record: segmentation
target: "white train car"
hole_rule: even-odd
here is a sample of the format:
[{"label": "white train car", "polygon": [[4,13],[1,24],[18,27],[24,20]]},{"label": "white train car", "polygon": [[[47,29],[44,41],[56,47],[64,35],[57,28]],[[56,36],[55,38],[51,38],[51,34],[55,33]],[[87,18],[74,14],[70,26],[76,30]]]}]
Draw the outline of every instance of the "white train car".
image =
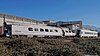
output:
[{"label": "white train car", "polygon": [[80,32],[80,37],[98,37],[98,32],[96,31],[87,30],[85,29],[81,29]]},{"label": "white train car", "polygon": [[12,30],[9,31],[11,31],[11,35],[26,35],[28,37],[35,37],[33,36],[42,37],[53,37],[53,36],[57,37],[61,37],[63,34],[61,29],[56,27],[47,26],[39,25],[13,25],[11,26]]},{"label": "white train car", "polygon": [[69,37],[74,37],[76,35],[75,31],[68,30],[70,29],[68,28],[61,28],[63,31],[64,36],[66,37],[71,36]]}]

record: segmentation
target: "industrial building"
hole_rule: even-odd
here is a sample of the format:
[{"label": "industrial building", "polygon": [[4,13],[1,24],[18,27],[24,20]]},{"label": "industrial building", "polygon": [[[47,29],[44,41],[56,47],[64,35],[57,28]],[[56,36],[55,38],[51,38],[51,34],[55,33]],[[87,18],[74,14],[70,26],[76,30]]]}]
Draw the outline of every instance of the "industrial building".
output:
[{"label": "industrial building", "polygon": [[33,25],[44,25],[44,22],[35,20],[28,18],[27,18],[16,16],[4,14],[0,14],[0,35],[3,34],[3,28],[4,30],[3,26],[4,28],[4,24],[10,25],[15,24],[27,24],[30,25],[28,24]]},{"label": "industrial building", "polygon": [[72,29],[70,30],[82,29],[83,28],[82,25],[82,21],[75,21],[63,22],[62,21],[56,22],[52,21],[54,22],[50,21],[42,21],[45,23],[49,26],[60,27],[66,27]]},{"label": "industrial building", "polygon": [[8,24],[34,24],[32,25],[41,24],[45,24],[43,22],[35,20],[28,18],[21,17],[17,16],[15,16],[4,14],[0,14],[0,26],[2,26],[4,21],[5,22]]}]

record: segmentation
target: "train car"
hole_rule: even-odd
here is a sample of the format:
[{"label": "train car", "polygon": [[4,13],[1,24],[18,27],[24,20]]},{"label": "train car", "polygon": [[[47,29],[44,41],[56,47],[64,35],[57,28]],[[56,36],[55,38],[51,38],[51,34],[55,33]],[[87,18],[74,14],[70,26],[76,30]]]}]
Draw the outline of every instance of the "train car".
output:
[{"label": "train car", "polygon": [[80,32],[80,37],[98,37],[98,33],[99,32],[90,30],[82,29],[81,29]]},{"label": "train car", "polygon": [[63,31],[64,36],[67,37],[75,37],[76,33],[75,30],[71,30],[68,28],[61,28]]},{"label": "train car", "polygon": [[19,36],[21,35],[29,37],[35,37],[33,36],[38,37],[61,37],[63,34],[61,29],[56,27],[47,26],[41,25],[9,25],[8,28],[8,32],[7,30],[6,36],[16,36],[14,35]]}]

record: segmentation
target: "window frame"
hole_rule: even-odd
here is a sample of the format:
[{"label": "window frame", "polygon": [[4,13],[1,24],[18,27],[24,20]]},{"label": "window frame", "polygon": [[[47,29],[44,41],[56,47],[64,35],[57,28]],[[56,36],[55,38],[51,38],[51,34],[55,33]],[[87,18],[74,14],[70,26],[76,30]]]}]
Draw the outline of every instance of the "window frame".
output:
[{"label": "window frame", "polygon": [[33,28],[28,28],[28,31],[33,31]]},{"label": "window frame", "polygon": [[34,31],[39,31],[39,29],[38,28],[34,28]]},{"label": "window frame", "polygon": [[55,29],[55,32],[57,32],[59,31]]},{"label": "window frame", "polygon": [[67,32],[69,31],[65,30],[66,33],[69,33]]},{"label": "window frame", "polygon": [[45,32],[49,32],[49,29],[45,29]]},{"label": "window frame", "polygon": [[44,29],[42,28],[40,28],[40,32],[44,32]]},{"label": "window frame", "polygon": [[50,32],[53,32],[52,28],[51,30],[50,28]]}]

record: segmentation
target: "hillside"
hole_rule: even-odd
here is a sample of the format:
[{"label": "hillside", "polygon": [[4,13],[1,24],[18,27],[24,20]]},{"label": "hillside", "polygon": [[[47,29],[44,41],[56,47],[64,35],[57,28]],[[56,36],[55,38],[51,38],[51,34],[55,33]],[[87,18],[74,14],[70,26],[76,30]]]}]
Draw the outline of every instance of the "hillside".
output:
[{"label": "hillside", "polygon": [[88,29],[97,30],[99,32],[100,32],[100,28],[98,27],[87,25],[83,25],[83,27]]},{"label": "hillside", "polygon": [[100,55],[100,39],[77,39],[79,38],[74,39],[58,38],[29,38],[21,37],[19,38],[12,39],[6,38],[0,38],[0,56],[84,56],[86,54],[95,55],[99,54],[97,55]]}]

